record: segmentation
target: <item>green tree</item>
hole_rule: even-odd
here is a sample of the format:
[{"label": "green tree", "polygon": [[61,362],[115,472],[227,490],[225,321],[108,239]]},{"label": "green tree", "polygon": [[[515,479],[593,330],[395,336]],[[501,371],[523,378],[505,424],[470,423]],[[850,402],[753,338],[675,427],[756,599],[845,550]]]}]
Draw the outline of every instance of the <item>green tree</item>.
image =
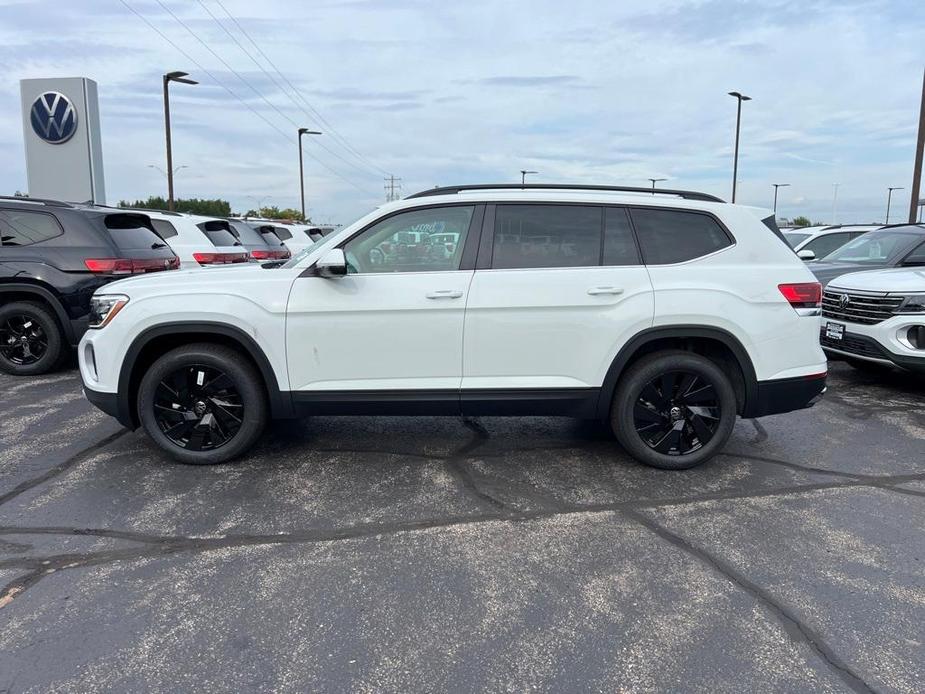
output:
[{"label": "green tree", "polygon": [[266,206],[256,210],[251,209],[246,212],[245,216],[250,217],[260,217],[268,219],[281,220],[285,220],[304,221],[300,211],[292,208],[285,208],[281,209],[276,206]]},{"label": "green tree", "polygon": [[807,227],[812,225],[810,219],[804,216],[799,216],[792,219],[792,224],[797,227]]},{"label": "green tree", "polygon": [[[207,216],[226,217],[231,215],[231,207],[229,202],[221,199],[207,199],[191,198],[176,200],[176,211]],[[119,206],[125,208],[138,208],[164,210],[168,209],[167,200],[161,196],[150,196],[146,200],[126,201],[120,201]]]}]

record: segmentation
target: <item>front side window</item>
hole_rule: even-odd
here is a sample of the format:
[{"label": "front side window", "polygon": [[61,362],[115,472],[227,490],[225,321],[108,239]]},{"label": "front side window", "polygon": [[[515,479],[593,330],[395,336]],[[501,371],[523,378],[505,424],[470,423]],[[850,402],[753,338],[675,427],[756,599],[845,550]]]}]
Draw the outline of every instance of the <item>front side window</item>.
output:
[{"label": "front side window", "polygon": [[811,241],[800,250],[808,250],[813,252],[816,258],[821,258],[838,249],[850,240],[850,234],[846,232],[840,233],[827,234],[816,238]]},{"label": "front side window", "polygon": [[910,246],[914,236],[906,232],[882,231],[874,231],[861,236],[841,247],[825,257],[826,262],[842,262],[864,264],[884,264],[899,251]]},{"label": "front side window", "polygon": [[491,267],[497,269],[514,269],[600,266],[602,243],[602,208],[576,205],[500,205],[496,208],[492,260]]},{"label": "front side window", "polygon": [[630,211],[637,233],[644,260],[649,265],[680,263],[707,255],[732,245],[732,242],[720,225],[710,215],[688,211],[637,208]]},{"label": "front side window", "polygon": [[45,213],[19,210],[1,210],[0,215],[0,245],[13,247],[30,245],[51,239],[62,234],[63,230],[53,216]]},{"label": "front side window", "polygon": [[421,209],[397,214],[380,221],[351,239],[344,247],[348,268],[348,274],[360,274],[402,272],[433,272],[459,270],[461,257],[474,211],[474,206],[452,206],[448,207]]}]

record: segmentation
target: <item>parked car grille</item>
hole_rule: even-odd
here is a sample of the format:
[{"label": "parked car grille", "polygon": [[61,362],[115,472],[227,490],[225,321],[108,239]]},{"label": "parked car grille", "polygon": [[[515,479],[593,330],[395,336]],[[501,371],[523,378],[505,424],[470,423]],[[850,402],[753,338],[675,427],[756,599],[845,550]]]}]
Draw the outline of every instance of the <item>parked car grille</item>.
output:
[{"label": "parked car grille", "polygon": [[846,333],[841,340],[837,340],[826,337],[824,328],[820,334],[820,342],[823,347],[839,350],[839,351],[869,357],[884,359],[889,359],[889,356],[877,342],[870,338],[863,336],[853,335]]},{"label": "parked car grille", "polygon": [[[876,296],[831,290],[827,290],[823,292],[822,307],[822,316],[830,318],[867,325],[877,324],[891,317],[906,297],[898,296]],[[847,303],[842,306],[842,299],[847,296]]]}]

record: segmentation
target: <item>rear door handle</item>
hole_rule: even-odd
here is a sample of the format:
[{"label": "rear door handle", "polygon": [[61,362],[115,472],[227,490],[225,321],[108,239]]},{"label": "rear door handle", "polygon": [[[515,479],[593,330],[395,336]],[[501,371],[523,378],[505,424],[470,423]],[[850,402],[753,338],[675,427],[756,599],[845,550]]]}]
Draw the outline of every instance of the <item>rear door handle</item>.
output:
[{"label": "rear door handle", "polygon": [[431,299],[455,299],[463,296],[463,290],[437,290],[426,293],[426,298]]},{"label": "rear door handle", "polygon": [[587,290],[588,294],[593,296],[600,295],[617,295],[622,294],[624,290],[622,288],[610,286],[600,286],[598,287],[593,287]]}]

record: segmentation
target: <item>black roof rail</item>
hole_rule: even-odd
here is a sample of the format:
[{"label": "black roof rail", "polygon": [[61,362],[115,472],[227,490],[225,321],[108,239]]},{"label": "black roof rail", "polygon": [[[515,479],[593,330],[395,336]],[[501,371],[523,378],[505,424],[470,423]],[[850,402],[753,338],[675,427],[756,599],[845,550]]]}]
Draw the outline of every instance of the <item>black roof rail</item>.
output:
[{"label": "black roof rail", "polygon": [[573,184],[512,184],[474,184],[454,186],[437,187],[409,195],[404,199],[409,199],[440,195],[456,194],[465,191],[488,190],[560,190],[591,191],[627,192],[635,193],[671,195],[690,200],[724,203],[724,199],[708,194],[694,191],[641,187]]},{"label": "black roof rail", "polygon": [[24,196],[10,196],[0,195],[0,200],[27,203],[34,203],[52,207],[62,207],[69,208],[75,206],[70,203],[58,200],[39,198],[35,198]]}]

